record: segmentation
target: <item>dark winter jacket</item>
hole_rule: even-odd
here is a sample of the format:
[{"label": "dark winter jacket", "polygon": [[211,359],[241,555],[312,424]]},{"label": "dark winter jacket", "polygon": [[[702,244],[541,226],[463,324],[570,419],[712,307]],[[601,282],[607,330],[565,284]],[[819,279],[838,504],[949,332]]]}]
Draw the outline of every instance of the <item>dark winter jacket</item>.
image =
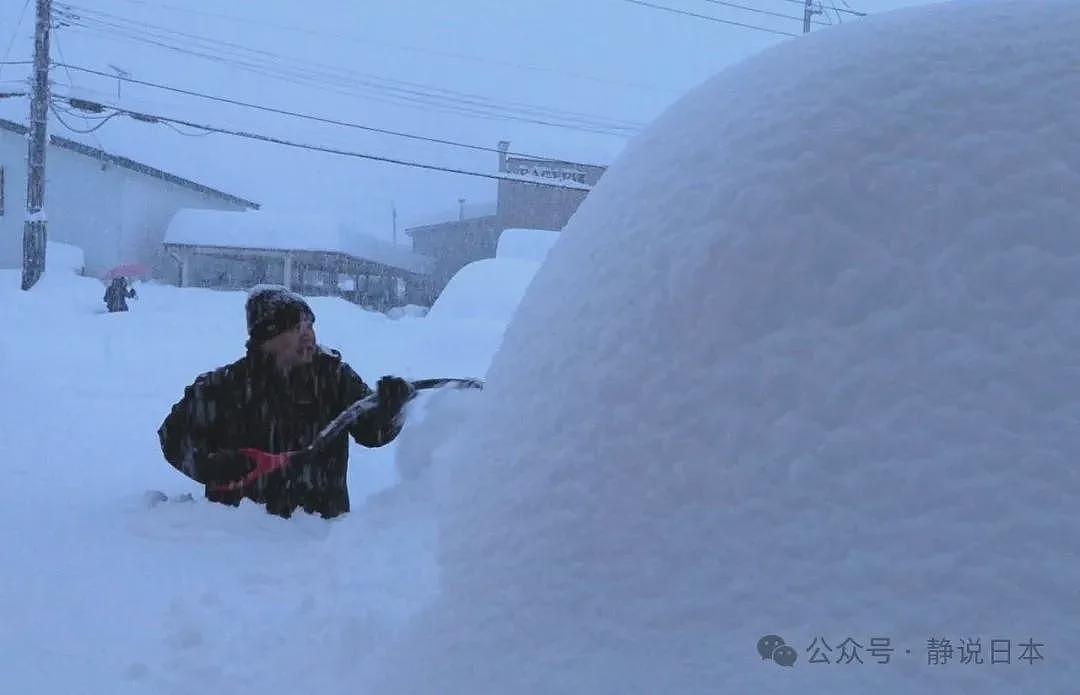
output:
[{"label": "dark winter jacket", "polygon": [[126,280],[122,278],[115,278],[106,289],[103,299],[107,307],[110,312],[127,311],[128,307],[126,301],[127,298],[133,298],[137,295],[134,289],[129,289]]},{"label": "dark winter jacket", "polygon": [[[198,377],[186,390],[183,399],[174,406],[159,430],[159,438],[165,458],[180,471],[201,483],[195,473],[211,453],[250,447],[276,454],[303,449],[342,409],[373,392],[336,352],[319,347],[311,364],[301,370],[301,375],[287,378],[276,369],[271,358],[254,351],[236,362]],[[330,518],[350,510],[347,484],[348,440],[344,436],[327,448],[321,459],[303,466],[291,465],[254,483],[243,490],[216,491],[207,486],[205,495],[213,501],[236,505],[245,497],[266,505],[267,511],[287,518],[298,508]],[[360,421],[349,430],[353,438],[362,446],[379,447],[393,440],[401,429],[392,416],[377,411],[372,418]]]}]

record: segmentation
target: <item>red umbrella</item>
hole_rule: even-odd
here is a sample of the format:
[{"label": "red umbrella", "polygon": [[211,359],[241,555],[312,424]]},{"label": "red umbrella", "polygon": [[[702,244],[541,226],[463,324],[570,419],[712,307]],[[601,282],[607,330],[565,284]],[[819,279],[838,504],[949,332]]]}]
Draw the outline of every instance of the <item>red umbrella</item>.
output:
[{"label": "red umbrella", "polygon": [[104,279],[108,282],[117,277],[138,277],[145,278],[147,275],[147,269],[145,265],[141,263],[130,263],[117,266],[108,271]]}]

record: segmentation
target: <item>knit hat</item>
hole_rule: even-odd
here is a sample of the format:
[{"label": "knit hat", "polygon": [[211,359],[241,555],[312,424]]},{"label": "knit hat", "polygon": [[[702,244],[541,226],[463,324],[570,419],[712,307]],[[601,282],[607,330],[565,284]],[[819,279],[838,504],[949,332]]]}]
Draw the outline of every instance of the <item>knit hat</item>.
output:
[{"label": "knit hat", "polygon": [[245,305],[249,345],[257,345],[295,327],[304,318],[314,322],[314,314],[304,298],[282,286],[276,285],[258,285],[251,289]]}]

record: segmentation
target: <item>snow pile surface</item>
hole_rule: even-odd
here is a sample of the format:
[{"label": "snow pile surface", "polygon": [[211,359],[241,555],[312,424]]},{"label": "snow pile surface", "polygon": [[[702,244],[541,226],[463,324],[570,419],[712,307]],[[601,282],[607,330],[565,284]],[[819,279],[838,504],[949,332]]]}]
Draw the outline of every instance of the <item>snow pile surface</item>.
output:
[{"label": "snow pile surface", "polygon": [[465,266],[453,276],[429,311],[428,316],[438,320],[476,320],[495,321],[504,325],[512,316],[539,266],[537,261],[514,258],[497,258],[476,261]]},{"label": "snow pile surface", "polygon": [[427,313],[430,307],[412,304],[408,305],[393,307],[385,312],[388,318],[396,320],[404,318],[423,318]]},{"label": "snow pile surface", "polygon": [[[760,693],[1073,692],[1080,677],[1078,496],[1080,488],[1080,251],[1075,212],[1080,188],[1080,127],[1077,120],[1080,6],[1068,1],[988,0],[939,5],[877,16],[787,42],[715,77],[670,110],[630,146],[578,211],[532,284],[492,364],[487,390],[455,446],[441,532],[442,593],[385,662],[372,693]],[[782,636],[798,655],[790,669],[760,658],[756,643],[769,633]],[[932,663],[930,640],[950,640],[948,663]],[[979,639],[979,661],[961,662],[962,639]],[[869,652],[888,639],[889,664]]]},{"label": "snow pile surface", "polygon": [[46,255],[46,272],[55,272],[77,274],[81,274],[85,267],[85,259],[83,250],[77,246],[73,245],[55,242],[47,242]]},{"label": "snow pile surface", "polygon": [[559,232],[537,229],[511,228],[503,231],[499,236],[496,254],[496,258],[519,258],[542,262],[559,237]]}]

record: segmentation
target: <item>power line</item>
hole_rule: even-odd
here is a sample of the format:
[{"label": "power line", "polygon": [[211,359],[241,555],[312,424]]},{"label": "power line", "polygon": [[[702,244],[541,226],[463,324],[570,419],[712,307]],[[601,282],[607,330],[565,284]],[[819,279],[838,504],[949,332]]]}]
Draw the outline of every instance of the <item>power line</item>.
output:
[{"label": "power line", "polygon": [[754,30],[775,34],[794,37],[798,36],[798,34],[743,23],[700,14],[670,7],[653,4],[642,0],[623,0],[626,2],[658,10],[725,24],[737,26]]},{"label": "power line", "polygon": [[[594,116],[573,111],[538,106],[504,99],[504,104],[485,96],[357,72],[340,67],[292,58],[226,41],[214,39],[119,17],[95,10],[86,9],[73,5],[64,5],[89,16],[60,12],[65,21],[81,28],[152,44],[222,62],[231,62],[246,67],[271,68],[282,72],[282,65],[266,65],[267,58],[277,61],[285,60],[294,65],[307,63],[315,68],[300,67],[300,71],[318,77],[342,80],[344,74],[346,80],[404,99],[446,102],[458,108],[494,110],[516,119],[527,118],[535,122],[537,117],[552,119],[592,129],[615,130],[632,130],[640,128],[641,124]],[[220,51],[220,47],[227,46],[235,56],[210,55],[191,51],[190,47],[176,46],[177,36],[212,47]],[[242,61],[260,60],[263,64],[239,63],[235,57],[236,52],[265,56],[257,59],[247,55],[239,56]],[[545,120],[544,125],[554,125]],[[291,71],[286,64],[285,71]]]},{"label": "power line", "polygon": [[[27,9],[29,5],[30,0],[25,0],[24,4],[22,8],[5,51],[2,62],[0,60],[0,74],[2,74],[3,66],[11,64],[22,64],[18,62],[7,62],[25,15]],[[27,63],[32,63],[32,61],[27,61]]]},{"label": "power line", "polygon": [[[96,131],[101,128],[113,118],[119,114],[115,113],[103,118],[95,119],[99,121],[97,125],[83,129],[76,128],[67,123],[62,117],[59,110],[55,106],[55,104],[51,104],[50,107],[54,116],[61,125],[73,132],[80,134],[92,134]],[[73,114],[69,111],[69,115],[73,115],[77,117],[84,117],[80,114]]]},{"label": "power line", "polygon": [[164,47],[180,53],[194,56],[294,84],[303,85],[352,97],[360,96],[369,101],[386,103],[413,108],[421,108],[427,113],[433,112],[471,116],[492,120],[525,122],[567,129],[627,138],[628,133],[600,127],[548,120],[523,116],[497,111],[495,107],[481,105],[477,108],[434,102],[409,96],[393,94],[377,96],[380,91],[365,91],[363,86],[358,86],[339,77],[335,83],[333,79],[303,71],[289,70],[240,61],[224,59],[216,55],[189,50],[149,39],[127,36],[120,36],[129,40]]},{"label": "power line", "polygon": [[526,71],[546,73],[604,84],[659,93],[677,93],[678,90],[667,89],[654,85],[616,80],[550,67],[532,65],[500,60],[462,53],[424,48],[348,34],[319,31],[302,27],[292,26],[255,19],[161,3],[151,3],[144,0],[122,0],[126,2],[154,9],[162,9],[197,16],[213,17],[249,26],[263,26],[283,31],[321,37],[326,37],[344,40],[352,43],[367,44],[408,52],[467,61]]},{"label": "power line", "polygon": [[[59,31],[54,36],[54,41],[60,58],[66,62],[66,57],[65,57],[60,44]],[[74,78],[70,69],[65,68],[68,76],[69,85],[72,90],[76,89]],[[105,123],[102,123],[97,126],[86,131],[82,131],[82,134],[92,134]],[[70,130],[74,130],[62,121],[61,117],[57,113],[55,109],[53,109],[54,116],[64,125]],[[82,117],[88,128],[89,126],[89,121],[83,114],[72,114]],[[93,139],[97,142],[99,149],[103,147],[95,134]],[[73,132],[81,132],[76,130]]]},{"label": "power line", "polygon": [[[837,11],[862,17],[867,16],[867,13],[854,10],[847,6],[847,9],[843,8],[836,8]],[[800,6],[805,7],[805,0],[784,0],[787,2],[795,4]]]},{"label": "power line", "polygon": [[[724,6],[769,16],[793,20],[801,22],[804,21],[802,17],[775,12],[729,2],[725,0],[702,0],[717,5]],[[812,21],[812,23],[825,26],[825,23],[818,21]]]},{"label": "power line", "polygon": [[[117,114],[125,115],[142,122],[180,125],[201,130],[301,149],[350,157],[416,168],[504,181],[511,181],[531,184],[540,186],[586,190],[591,187],[568,182],[541,181],[524,176],[516,176],[508,174],[494,174],[374,155],[352,151],[297,142],[251,132],[232,130],[193,122],[181,119],[135,111],[114,106],[108,106]],[[102,108],[107,106],[83,100],[82,103]],[[71,99],[62,95],[56,95],[56,99]]]},{"label": "power line", "polygon": [[[223,97],[128,77],[118,76],[81,66],[53,63],[61,67],[104,77],[119,79],[126,82],[155,88],[214,101],[313,121],[415,140],[487,152],[502,153],[496,148],[413,134],[350,122],[246,102],[227,97]],[[561,160],[524,153],[507,151],[508,155],[554,162]]]},{"label": "power line", "polygon": [[162,47],[178,52],[234,67],[289,83],[310,86],[352,97],[361,96],[367,100],[414,108],[422,107],[425,112],[437,112],[478,117],[493,120],[516,121],[622,137],[627,137],[628,133],[615,131],[629,129],[624,126],[615,125],[607,126],[583,124],[530,117],[498,110],[499,107],[480,104],[476,107],[442,103],[428,99],[398,94],[386,94],[386,89],[375,85],[360,85],[340,77],[329,76],[309,70],[282,68],[270,65],[224,58],[218,55],[191,50],[143,37],[121,34],[120,38]]},{"label": "power line", "polygon": [[[835,14],[837,19],[837,23],[842,24],[843,22],[843,15],[840,13],[835,1],[834,0],[830,0],[830,8]],[[828,18],[830,25],[832,22],[831,18],[827,12],[823,12],[823,16]]]},{"label": "power line", "polygon": [[179,134],[186,137],[206,137],[211,135],[214,133],[209,132],[191,133],[183,131],[172,123],[164,122],[162,124]]}]

